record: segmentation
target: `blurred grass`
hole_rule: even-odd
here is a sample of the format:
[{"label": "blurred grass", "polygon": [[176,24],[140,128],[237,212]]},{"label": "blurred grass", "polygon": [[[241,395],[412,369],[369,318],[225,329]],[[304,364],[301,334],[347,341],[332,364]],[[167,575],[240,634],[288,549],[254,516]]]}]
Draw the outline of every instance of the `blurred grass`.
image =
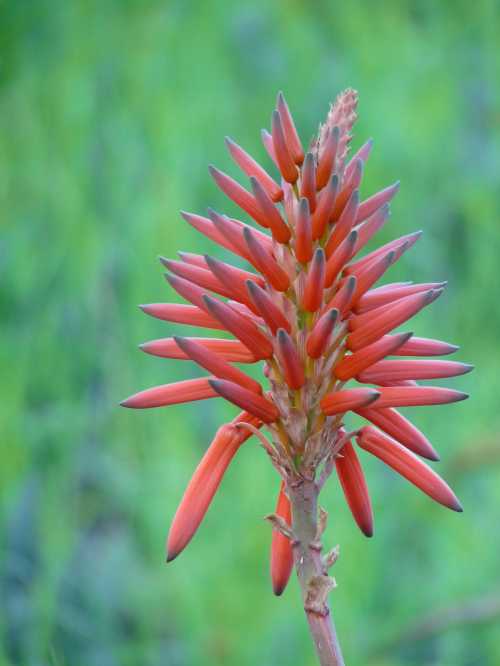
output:
[{"label": "blurred grass", "polygon": [[422,227],[425,237],[391,274],[419,280],[450,279],[447,293],[435,307],[415,320],[415,333],[451,340],[461,346],[460,358],[475,363],[476,371],[453,384],[473,393],[469,402],[440,409],[417,410],[415,419],[442,453],[441,469],[466,506],[464,515],[449,514],[364,456],[376,514],[376,537],[368,542],[356,530],[334,482],[323,499],[332,516],[327,539],[342,546],[333,605],[348,664],[465,666],[499,664],[498,617],[477,624],[463,623],[423,640],[396,644],[407,628],[431,612],[500,592],[498,518],[500,496],[498,382],[500,309],[497,305],[500,195],[499,6],[495,1],[344,3],[299,1],[268,3],[122,1],[0,2],[0,200],[4,218],[0,249],[2,460],[1,467],[0,664],[72,666],[314,664],[294,581],[282,599],[272,597],[268,579],[269,528],[261,519],[273,505],[277,482],[272,470],[254,443],[242,449],[193,544],[171,568],[163,565],[164,536],[187,479],[216,427],[234,411],[217,401],[140,413],[117,409],[118,400],[140,388],[194,375],[192,366],[146,357],[135,350],[136,343],[167,334],[175,328],[143,316],[134,304],[171,298],[156,261],[157,254],[174,255],[177,249],[212,251],[213,247],[179,219],[179,208],[202,212],[208,204],[231,210],[206,174],[209,160],[236,175],[221,140],[228,133],[263,160],[258,129],[267,125],[277,89],[285,90],[304,138],[311,136],[335,94],[348,85],[360,90],[361,100],[355,145],[372,135],[376,143],[364,184],[365,196],[400,177],[403,185],[382,241]]}]

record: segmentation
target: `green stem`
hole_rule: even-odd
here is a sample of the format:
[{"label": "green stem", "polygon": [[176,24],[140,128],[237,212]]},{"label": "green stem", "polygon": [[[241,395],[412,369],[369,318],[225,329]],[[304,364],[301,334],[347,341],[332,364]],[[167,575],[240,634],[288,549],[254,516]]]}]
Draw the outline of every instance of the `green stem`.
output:
[{"label": "green stem", "polygon": [[304,608],[315,647],[321,666],[345,666],[327,599],[328,592],[333,587],[333,580],[329,577],[321,556],[321,526],[318,530],[318,485],[313,481],[301,480],[295,484],[289,484],[287,491],[292,505],[292,528],[294,535],[293,550],[295,567],[302,593]]}]

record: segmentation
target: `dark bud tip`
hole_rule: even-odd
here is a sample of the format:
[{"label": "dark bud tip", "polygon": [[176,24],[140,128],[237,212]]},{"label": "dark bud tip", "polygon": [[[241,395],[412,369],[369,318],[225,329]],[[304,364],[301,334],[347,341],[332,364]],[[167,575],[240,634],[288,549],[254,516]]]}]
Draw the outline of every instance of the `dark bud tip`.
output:
[{"label": "dark bud tip", "polygon": [[169,563],[173,561],[179,554],[179,552],[167,552],[166,563]]},{"label": "dark bud tip", "polygon": [[287,335],[286,331],[282,328],[279,328],[277,332],[277,336],[278,342],[283,343],[287,340]]},{"label": "dark bud tip", "polygon": [[253,280],[247,279],[246,281],[245,279],[245,284],[250,292],[252,293],[256,293],[257,291],[257,286]]},{"label": "dark bud tip", "polygon": [[220,381],[215,379],[209,379],[208,382],[211,387],[212,388],[216,391],[218,392],[218,389],[220,385]]},{"label": "dark bud tip", "polygon": [[202,297],[203,300],[207,307],[211,308],[213,305],[215,301],[215,299],[212,299],[209,295],[205,294]]},{"label": "dark bud tip", "polygon": [[285,585],[281,585],[273,585],[273,591],[274,595],[278,597],[282,595],[284,591],[285,587]]},{"label": "dark bud tip", "polygon": [[396,255],[396,252],[393,250],[386,255],[385,260],[385,261],[387,265],[391,265],[393,262]]},{"label": "dark bud tip", "polygon": [[213,267],[217,266],[218,262],[218,260],[210,256],[211,255],[204,254],[203,256],[205,261],[209,267]]},{"label": "dark bud tip", "polygon": [[367,537],[370,538],[372,538],[374,534],[374,531],[373,526],[363,526],[361,529],[363,534]]},{"label": "dark bud tip", "polygon": [[300,208],[302,213],[306,215],[309,210],[309,202],[307,198],[305,197],[300,198],[299,207]]}]

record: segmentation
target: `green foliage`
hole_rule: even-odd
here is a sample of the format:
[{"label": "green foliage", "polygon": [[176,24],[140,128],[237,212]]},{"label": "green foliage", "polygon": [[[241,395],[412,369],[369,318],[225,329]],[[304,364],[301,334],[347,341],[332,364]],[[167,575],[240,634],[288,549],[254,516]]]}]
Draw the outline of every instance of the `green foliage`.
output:
[{"label": "green foliage", "polygon": [[268,578],[269,527],[261,518],[272,508],[278,487],[275,474],[255,442],[242,449],[192,546],[168,568],[163,562],[164,538],[183,488],[218,424],[234,412],[220,400],[141,413],[118,409],[118,400],[141,388],[196,375],[192,366],[148,357],[135,350],[136,343],[168,334],[176,328],[143,316],[135,304],[171,299],[155,257],[182,249],[211,252],[213,247],[179,219],[178,210],[228,206],[207,175],[208,161],[236,175],[221,139],[228,133],[265,162],[258,129],[267,126],[276,91],[284,89],[304,138],[312,135],[330,100],[345,86],[357,87],[362,97],[354,145],[371,135],[376,139],[363,190],[365,195],[401,177],[402,185],[382,241],[423,227],[424,238],[393,272],[394,279],[450,279],[449,289],[439,303],[415,320],[415,332],[461,344],[460,358],[477,364],[476,372],[453,382],[474,396],[466,403],[412,412],[443,456],[439,468],[464,501],[464,515],[446,512],[364,455],[376,514],[376,537],[368,541],[357,532],[334,481],[323,498],[331,518],[326,540],[342,544],[333,605],[348,664],[464,666],[499,664],[498,615],[473,623],[469,617],[420,640],[400,640],[409,627],[432,613],[499,593],[497,524],[500,495],[498,390],[500,309],[497,304],[499,223],[499,7],[497,2],[365,2],[234,2],[144,1],[4,2],[0,3],[0,198],[3,220],[0,259],[1,478],[0,665],[106,666],[314,664],[295,580],[280,600],[272,596]]}]

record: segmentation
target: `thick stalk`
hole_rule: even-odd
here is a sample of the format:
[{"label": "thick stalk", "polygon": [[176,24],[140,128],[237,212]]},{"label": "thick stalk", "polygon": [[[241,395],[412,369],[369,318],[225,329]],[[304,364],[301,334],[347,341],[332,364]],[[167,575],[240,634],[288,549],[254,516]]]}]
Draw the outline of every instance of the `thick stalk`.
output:
[{"label": "thick stalk", "polygon": [[302,592],[305,613],[321,666],[343,666],[344,662],[327,599],[329,592],[334,585],[321,558],[321,538],[324,527],[318,519],[318,487],[315,482],[302,480],[296,484],[289,484],[288,493],[292,507],[292,528],[294,536],[293,549],[295,567]]}]

